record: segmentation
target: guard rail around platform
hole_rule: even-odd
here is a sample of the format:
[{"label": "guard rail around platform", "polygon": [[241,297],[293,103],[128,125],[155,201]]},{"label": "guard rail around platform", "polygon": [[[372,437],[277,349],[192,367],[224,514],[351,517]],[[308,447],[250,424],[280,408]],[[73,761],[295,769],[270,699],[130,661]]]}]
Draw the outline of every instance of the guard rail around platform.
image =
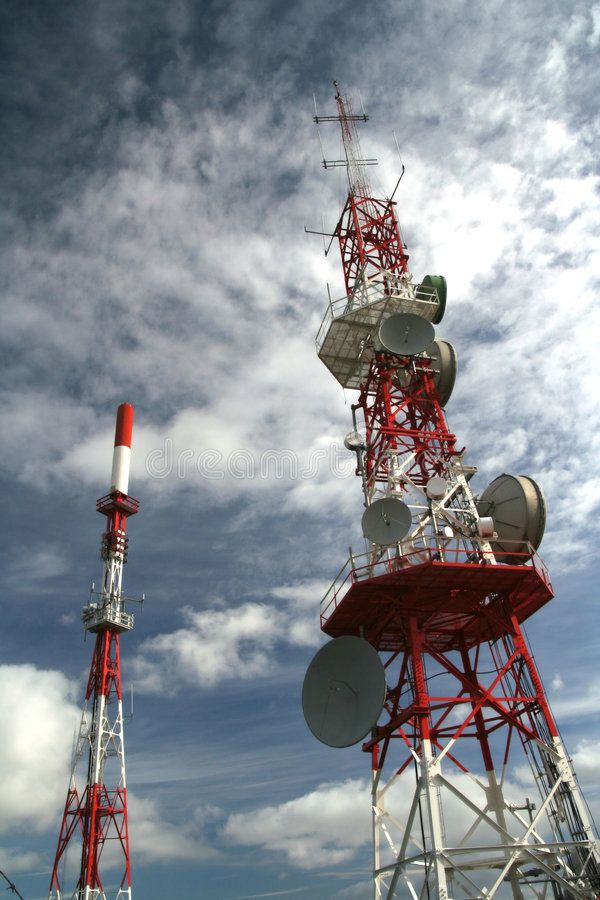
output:
[{"label": "guard rail around platform", "polygon": [[[503,540],[502,547],[514,545],[516,549],[497,550],[493,552],[455,547],[440,547],[432,541],[432,545],[419,547],[401,555],[395,547],[388,548],[379,559],[374,560],[372,552],[367,552],[351,556],[340,570],[320,604],[320,619],[322,627],[326,623],[344,597],[351,586],[377,576],[394,574],[414,566],[433,564],[485,566],[497,566],[515,565],[520,568],[528,567],[536,571],[551,592],[552,586],[548,570],[532,545],[521,542]],[[522,551],[523,546],[527,546],[527,551]]]},{"label": "guard rail around platform", "polygon": [[117,608],[116,603],[109,603],[102,605],[91,603],[82,609],[82,619],[84,626],[87,631],[96,632],[106,629],[112,629],[120,632],[131,630],[134,624],[134,616]]},{"label": "guard rail around platform", "polygon": [[390,298],[394,298],[406,304],[406,311],[419,312],[425,319],[432,319],[438,307],[438,295],[436,289],[428,285],[414,284],[408,282],[396,283],[391,277],[382,281],[368,281],[363,284],[359,284],[351,295],[345,295],[335,300],[330,299],[315,340],[318,354],[321,349],[332,321],[361,308],[367,308]]}]

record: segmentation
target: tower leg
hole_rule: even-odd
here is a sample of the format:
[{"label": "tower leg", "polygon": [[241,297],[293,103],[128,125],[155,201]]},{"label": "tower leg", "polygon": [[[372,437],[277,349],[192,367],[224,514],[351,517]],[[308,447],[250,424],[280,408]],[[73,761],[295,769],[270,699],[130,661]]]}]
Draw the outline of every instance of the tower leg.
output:
[{"label": "tower leg", "polygon": [[[49,900],[63,900],[68,897],[74,900],[118,900],[131,900],[131,887],[121,680],[120,667],[119,634],[106,628],[97,634],[78,740],[74,755],[70,787],[66,802],[51,880]],[[67,889],[60,870],[64,867],[69,843],[78,836],[82,842],[79,871],[75,888]],[[76,771],[87,746],[87,778],[84,791],[78,792]],[[102,872],[109,868],[117,870],[118,887],[109,890],[104,888]],[[107,846],[111,846],[111,856],[102,867],[102,856]]]},{"label": "tower leg", "polygon": [[[386,707],[390,724],[378,727],[363,749],[373,754],[374,899],[409,898],[413,900],[494,900],[596,900],[600,893],[600,849],[570,762],[555,726],[537,671],[519,626],[508,613],[503,636],[496,641],[467,648],[466,644],[442,653],[414,616],[406,624],[407,649],[400,658],[398,686],[388,691]],[[522,801],[524,763],[531,767],[539,793],[537,805]],[[418,783],[411,785],[411,772],[416,766]],[[516,781],[510,779],[510,772],[521,772]]]}]

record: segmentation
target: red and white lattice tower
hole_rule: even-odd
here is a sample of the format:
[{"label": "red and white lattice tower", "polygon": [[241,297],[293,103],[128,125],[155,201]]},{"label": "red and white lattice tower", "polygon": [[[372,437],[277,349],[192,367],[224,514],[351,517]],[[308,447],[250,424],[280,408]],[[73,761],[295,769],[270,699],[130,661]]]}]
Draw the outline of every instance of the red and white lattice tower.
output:
[{"label": "red and white lattice tower", "polygon": [[392,201],[373,198],[359,147],[356,123],[368,117],[354,114],[348,99],[336,91],[337,114],[314,119],[340,123],[346,158],[323,164],[347,166],[349,194],[332,237],[339,240],[346,291],[341,299],[330,302],[317,338],[317,354],[343,387],[358,390],[347,446],[355,452],[367,510],[383,498],[401,499],[409,508],[410,531],[393,544],[368,543],[365,555],[352,555],[321,604],[321,628],[329,637],[363,636],[378,652],[386,670],[384,710],[362,746],[372,763],[373,897],[436,898],[592,898],[600,896],[600,849],[594,827],[555,722],[521,624],[554,596],[548,574],[535,550],[544,530],[544,499],[536,483],[524,476],[499,476],[478,499],[468,485],[473,473],[447,424],[443,408],[452,389],[457,359],[449,342],[438,339],[419,353],[405,356],[387,349],[379,328],[390,316],[411,314],[438,324],[444,313],[447,287],[443,276],[429,276],[414,284]]},{"label": "red and white lattice tower", "polygon": [[[106,529],[102,536],[101,551],[103,570],[101,589],[97,592],[91,589],[95,600],[83,609],[84,628],[96,636],[81,722],[73,756],[71,775],[51,878],[49,900],[91,900],[95,898],[131,898],[131,888],[120,655],[120,633],[131,630],[134,623],[133,615],[126,612],[122,583],[123,566],[127,560],[126,518],[138,512],[139,502],[128,495],[132,429],[134,407],[125,403],[118,407],[110,492],[97,501],[97,509],[106,519]],[[79,863],[74,864],[73,853],[67,861],[67,851],[76,849]]]}]

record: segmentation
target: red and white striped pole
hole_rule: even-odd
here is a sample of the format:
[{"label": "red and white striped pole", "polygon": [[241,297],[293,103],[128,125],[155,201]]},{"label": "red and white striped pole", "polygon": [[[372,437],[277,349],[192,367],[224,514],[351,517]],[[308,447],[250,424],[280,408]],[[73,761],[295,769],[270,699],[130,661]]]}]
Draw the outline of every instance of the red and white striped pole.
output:
[{"label": "red and white striped pole", "polygon": [[134,409],[133,405],[124,402],[118,407],[116,425],[110,491],[118,491],[126,496],[128,492],[131,455],[131,449]]}]

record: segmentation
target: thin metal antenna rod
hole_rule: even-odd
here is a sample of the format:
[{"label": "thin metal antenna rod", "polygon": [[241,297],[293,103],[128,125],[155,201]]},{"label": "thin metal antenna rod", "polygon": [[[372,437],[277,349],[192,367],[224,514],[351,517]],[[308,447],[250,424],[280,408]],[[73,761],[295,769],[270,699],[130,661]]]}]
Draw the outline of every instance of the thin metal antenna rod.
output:
[{"label": "thin metal antenna rod", "polygon": [[401,165],[401,173],[398,179],[390,198],[392,201],[405,173],[405,166],[402,159],[396,134],[394,130],[392,133],[394,138],[399,160]]},{"label": "thin metal antenna rod", "polygon": [[8,878],[4,872],[0,870],[0,874],[5,880],[9,886],[9,890],[20,898],[20,900],[24,900],[22,895],[18,890],[12,881]]}]

